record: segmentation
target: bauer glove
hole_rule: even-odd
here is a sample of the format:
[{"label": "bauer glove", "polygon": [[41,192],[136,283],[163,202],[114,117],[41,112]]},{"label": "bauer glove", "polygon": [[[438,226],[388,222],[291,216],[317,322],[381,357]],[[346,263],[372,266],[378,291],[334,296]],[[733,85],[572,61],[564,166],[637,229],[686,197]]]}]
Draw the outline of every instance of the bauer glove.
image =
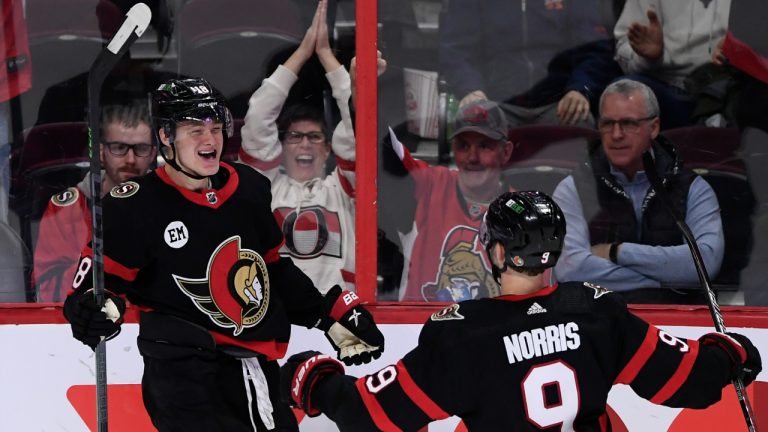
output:
[{"label": "bauer glove", "polygon": [[338,359],[342,361],[347,365],[358,365],[369,362],[373,359],[379,358],[384,349],[384,338],[375,323],[371,314],[360,303],[359,297],[355,293],[342,289],[336,284],[325,294],[323,309],[323,317],[316,327],[326,332],[326,336],[336,350]]},{"label": "bauer glove", "polygon": [[759,352],[748,338],[740,334],[730,333],[707,333],[698,340],[705,345],[716,346],[725,351],[731,360],[732,365],[731,374],[731,379],[741,378],[745,387],[754,381],[762,369],[761,357]]},{"label": "bauer glove", "polygon": [[79,294],[75,292],[66,298],[63,311],[66,319],[70,322],[74,338],[94,349],[102,339],[107,340],[114,338],[119,334],[126,306],[124,300],[109,292],[105,292],[106,301],[103,306],[96,305],[92,289]]},{"label": "bauer glove", "polygon": [[324,375],[344,374],[344,367],[341,363],[329,356],[316,351],[306,351],[291,356],[281,368],[280,375],[281,399],[291,406],[300,408],[310,417],[318,416],[321,412],[312,404],[311,394],[315,386]]}]

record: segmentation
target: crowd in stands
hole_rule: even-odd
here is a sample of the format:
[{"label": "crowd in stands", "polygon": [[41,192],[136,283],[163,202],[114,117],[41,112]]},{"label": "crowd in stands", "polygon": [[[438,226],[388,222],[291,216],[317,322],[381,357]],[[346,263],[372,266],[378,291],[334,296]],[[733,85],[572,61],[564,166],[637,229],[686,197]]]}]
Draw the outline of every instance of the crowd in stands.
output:
[{"label": "crowd in stands", "polygon": [[[515,141],[513,130],[541,126],[573,131],[573,138],[591,136],[567,156],[569,164],[548,192],[564,211],[567,227],[562,257],[545,275],[550,284],[584,279],[620,293],[628,303],[705,304],[691,250],[660,196],[666,195],[694,235],[711,280],[735,304],[768,305],[765,273],[758,270],[768,261],[768,182],[761,173],[768,143],[768,34],[751,16],[768,8],[758,0],[720,0],[642,1],[636,0],[542,1],[442,0],[434,48],[440,88],[458,102],[442,108],[441,139],[450,150],[451,160],[445,164],[419,148],[425,140],[388,123],[377,144],[355,142],[355,50],[343,45],[334,29],[337,11],[326,9],[326,1],[303,18],[303,36],[275,31],[290,48],[275,52],[261,77],[250,77],[246,109],[234,112],[236,129],[223,156],[257,170],[271,181],[271,209],[286,240],[278,252],[305,272],[323,294],[335,284],[355,291],[355,229],[356,145],[379,146],[381,161],[377,186],[379,214],[379,299],[409,302],[454,302],[497,295],[499,288],[477,235],[489,203],[501,193],[522,189],[507,172],[514,154],[524,154],[526,143]],[[27,168],[24,137],[36,126],[85,122],[87,70],[39,90],[26,74],[36,65],[17,0],[3,1],[4,17],[16,21],[15,45],[5,44],[6,67],[0,74],[0,223],[19,232],[21,253],[26,253],[24,299],[31,302],[63,302],[91,229],[89,176],[83,177],[87,141],[76,147],[80,154],[57,153],[53,142],[47,150],[50,163]],[[104,86],[100,152],[103,169],[102,195],[118,184],[162,166],[146,106],[146,94],[170,77],[185,77],[183,56],[173,68],[164,63],[181,33],[173,31],[174,14],[157,14],[153,21],[160,61],[143,61],[139,55],[126,56]],[[703,165],[685,156],[693,144],[668,138],[686,127],[734,129],[740,152]],[[744,187],[742,220],[731,221],[715,176],[721,171]],[[397,44],[380,44],[379,74],[383,80],[409,66],[385,62]],[[38,96],[35,119],[19,120],[30,88]],[[665,192],[659,195],[647,180],[646,169],[652,169],[664,180]],[[46,200],[36,202],[30,175],[46,185]],[[645,153],[651,154],[653,166],[644,164]],[[66,173],[56,163],[67,158]],[[728,260],[739,253],[743,260]]]}]

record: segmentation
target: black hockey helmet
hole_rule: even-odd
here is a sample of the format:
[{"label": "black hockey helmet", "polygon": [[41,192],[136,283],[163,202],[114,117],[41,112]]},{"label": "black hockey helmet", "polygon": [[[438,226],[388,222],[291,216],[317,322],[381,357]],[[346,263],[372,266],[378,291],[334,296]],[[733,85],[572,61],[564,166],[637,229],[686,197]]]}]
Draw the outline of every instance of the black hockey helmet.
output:
[{"label": "black hockey helmet", "polygon": [[224,139],[224,147],[226,147],[227,139],[233,135],[233,119],[222,94],[207,81],[201,78],[190,78],[186,79],[171,79],[162,84],[152,93],[151,108],[151,116],[153,124],[153,132],[158,143],[160,153],[167,163],[183,173],[193,178],[202,178],[202,177],[189,173],[182,169],[175,160],[168,157],[164,150],[158,131],[162,129],[169,138],[171,146],[175,151],[175,131],[178,123],[194,121],[209,121],[219,122],[223,125]]},{"label": "black hockey helmet", "polygon": [[[483,219],[480,230],[480,240],[486,249],[490,259],[494,276],[498,281],[502,272],[509,266],[515,268],[537,270],[553,267],[560,256],[566,231],[565,218],[559,206],[547,194],[537,191],[523,191],[519,192],[508,192],[501,195],[491,203]],[[500,268],[493,264],[490,254],[491,247],[497,243],[503,244],[505,251],[504,267]]]},{"label": "black hockey helmet", "polygon": [[162,84],[152,95],[152,117],[157,127],[166,129],[166,135],[173,136],[176,123],[188,121],[202,121],[210,119],[222,123],[224,128],[225,136],[231,137],[233,132],[233,119],[222,94],[203,78],[190,78],[188,79],[172,79]]}]

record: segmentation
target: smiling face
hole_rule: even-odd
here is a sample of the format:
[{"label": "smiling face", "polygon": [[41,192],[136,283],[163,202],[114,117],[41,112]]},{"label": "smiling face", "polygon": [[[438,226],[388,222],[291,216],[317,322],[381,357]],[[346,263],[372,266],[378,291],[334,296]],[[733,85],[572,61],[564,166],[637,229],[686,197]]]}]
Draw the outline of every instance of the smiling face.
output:
[{"label": "smiling face", "polygon": [[[168,137],[161,128],[159,135],[163,145],[168,146],[167,152],[183,170],[199,176],[207,177],[216,174],[219,169],[219,161],[223,148],[223,127],[221,122],[209,121],[189,121],[191,122],[178,123],[176,127],[174,144],[176,155],[170,148],[170,142]],[[180,177],[171,175],[180,185],[196,190],[200,186],[196,183],[207,183],[207,179],[193,181],[189,178],[180,173]],[[176,170],[166,164],[167,169]]]},{"label": "smiling face", "polygon": [[298,142],[293,142],[288,138],[292,133],[313,134],[323,134],[321,124],[310,120],[299,120],[290,124],[286,131],[283,141],[283,164],[287,175],[293,179],[300,182],[323,177],[325,172],[325,165],[331,151],[329,143],[325,138],[320,142],[315,142],[307,136],[302,136]]},{"label": "smiling face", "polygon": [[454,159],[459,171],[459,185],[465,196],[475,199],[482,199],[491,198],[497,194],[499,185],[501,168],[511,155],[512,151],[512,142],[496,140],[479,133],[469,131],[458,134],[452,141],[452,147]]},{"label": "smiling face", "polygon": [[144,156],[137,156],[133,150],[129,149],[126,154],[122,156],[113,154],[102,143],[101,148],[101,158],[105,172],[104,189],[109,190],[113,186],[123,182],[131,178],[145,174],[149,169],[156,156],[156,147],[152,144],[151,129],[146,123],[140,122],[134,127],[127,126],[121,122],[112,122],[103,129],[103,134],[100,138],[102,142],[119,142],[131,146],[136,145],[151,146],[151,154]]},{"label": "smiling face", "polygon": [[[658,136],[659,130],[659,119],[657,115],[651,119],[639,121],[639,129],[635,132],[624,131],[617,123],[610,131],[601,131],[602,145],[608,159],[613,166],[623,172],[629,179],[633,179],[636,172],[643,169],[642,155],[651,145],[652,140]],[[616,121],[624,119],[638,120],[647,118],[649,113],[646,101],[641,91],[634,91],[626,95],[617,93],[605,95],[602,104],[601,121],[608,119]]]}]

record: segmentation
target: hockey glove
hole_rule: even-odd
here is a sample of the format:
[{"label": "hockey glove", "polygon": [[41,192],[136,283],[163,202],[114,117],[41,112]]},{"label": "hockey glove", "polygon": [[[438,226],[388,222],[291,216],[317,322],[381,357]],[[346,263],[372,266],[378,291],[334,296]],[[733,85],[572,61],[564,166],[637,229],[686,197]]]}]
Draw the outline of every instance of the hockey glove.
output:
[{"label": "hockey glove", "polygon": [[102,339],[107,340],[114,338],[119,334],[126,306],[124,300],[109,292],[105,292],[106,303],[101,307],[96,304],[92,289],[80,294],[75,293],[67,297],[64,303],[64,316],[70,322],[74,338],[94,349]]},{"label": "hockey glove", "polygon": [[315,386],[323,376],[333,374],[345,374],[343,365],[331,357],[316,351],[307,351],[291,356],[281,368],[280,372],[281,390],[282,399],[290,405],[300,408],[311,418],[321,414],[320,410],[314,407],[311,400],[311,394]]},{"label": "hockey glove", "polygon": [[358,297],[355,293],[348,291],[343,291],[336,285],[326,293],[324,301],[324,316],[316,327],[326,332],[326,336],[333,346],[337,353],[337,357],[347,365],[358,365],[369,362],[373,359],[379,358],[384,349],[384,338],[375,323],[371,314],[361,305]]},{"label": "hockey glove", "polygon": [[749,339],[741,334],[733,333],[707,333],[698,340],[704,345],[717,346],[727,353],[732,363],[731,378],[742,378],[745,387],[753,382],[762,369],[761,357],[759,352]]}]

